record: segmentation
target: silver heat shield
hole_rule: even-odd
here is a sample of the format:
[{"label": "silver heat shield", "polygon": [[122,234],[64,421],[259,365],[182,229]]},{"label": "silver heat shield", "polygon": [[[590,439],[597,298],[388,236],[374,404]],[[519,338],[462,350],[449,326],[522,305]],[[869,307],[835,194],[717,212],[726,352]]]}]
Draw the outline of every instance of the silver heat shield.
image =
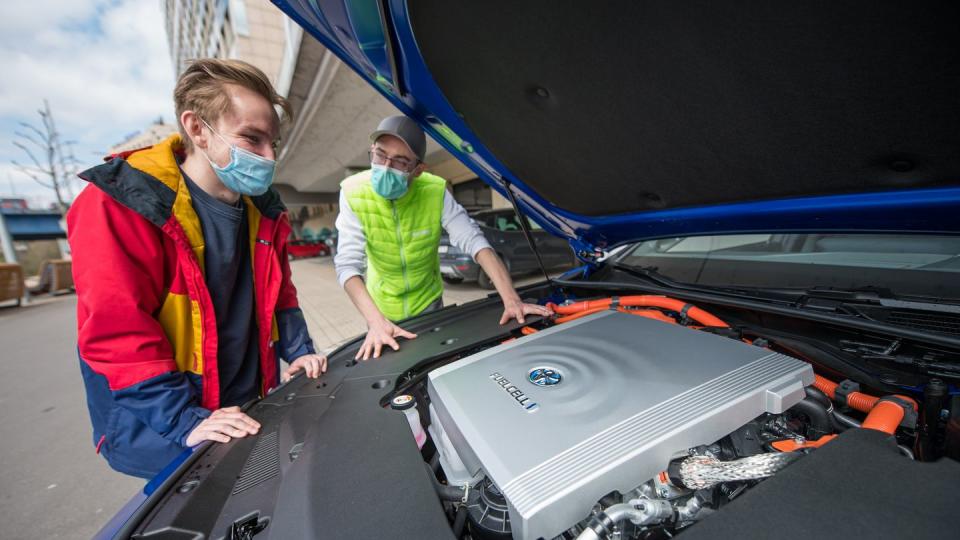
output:
[{"label": "silver heat shield", "polygon": [[441,464],[463,463],[459,476],[485,473],[500,489],[508,502],[514,538],[529,540],[554,537],[588,516],[595,502],[613,490],[627,492],[663,471],[670,460],[694,446],[712,443],[766,412],[779,414],[801,400],[814,377],[809,363],[726,338],[632,315],[609,311],[585,317],[485,351],[430,372],[428,383],[433,419],[432,434],[441,440]]}]

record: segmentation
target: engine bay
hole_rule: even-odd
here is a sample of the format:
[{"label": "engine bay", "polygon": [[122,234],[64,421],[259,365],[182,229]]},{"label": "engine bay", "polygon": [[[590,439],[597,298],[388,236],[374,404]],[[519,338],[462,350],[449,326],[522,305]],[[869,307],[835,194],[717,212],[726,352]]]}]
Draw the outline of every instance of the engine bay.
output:
[{"label": "engine bay", "polygon": [[555,320],[521,328],[521,335],[429,371],[419,385],[402,389],[416,402],[417,418],[430,436],[421,451],[456,538],[491,539],[649,539],[674,537],[848,430],[866,428],[900,440],[895,449],[912,461],[923,422],[918,402],[905,394],[876,397],[866,393],[852,380],[835,381],[814,373],[813,364],[778,350],[767,339],[746,337],[712,314],[687,303],[663,296],[641,295],[554,305]]},{"label": "engine bay", "polygon": [[814,382],[811,365],[787,356],[707,333],[693,333],[678,326],[608,310],[492,348],[430,372],[428,383],[431,429],[447,481],[461,485],[480,475],[498,488],[508,505],[515,539],[551,538],[561,533],[598,500],[611,491],[628,492],[663,470],[679,450],[713,442],[764,413],[779,414],[803,399],[805,387]]}]

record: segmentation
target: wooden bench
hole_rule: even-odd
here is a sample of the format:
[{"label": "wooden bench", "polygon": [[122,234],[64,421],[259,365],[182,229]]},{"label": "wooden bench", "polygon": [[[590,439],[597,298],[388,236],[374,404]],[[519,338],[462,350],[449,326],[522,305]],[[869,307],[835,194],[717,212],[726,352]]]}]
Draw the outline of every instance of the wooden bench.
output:
[{"label": "wooden bench", "polygon": [[49,293],[53,295],[74,291],[71,260],[46,260],[41,265],[39,276],[39,282],[37,286],[30,289],[30,294]]},{"label": "wooden bench", "polygon": [[18,264],[10,263],[0,263],[0,303],[4,303],[8,301],[15,301],[17,306],[19,306],[24,295],[24,279],[22,267]]}]

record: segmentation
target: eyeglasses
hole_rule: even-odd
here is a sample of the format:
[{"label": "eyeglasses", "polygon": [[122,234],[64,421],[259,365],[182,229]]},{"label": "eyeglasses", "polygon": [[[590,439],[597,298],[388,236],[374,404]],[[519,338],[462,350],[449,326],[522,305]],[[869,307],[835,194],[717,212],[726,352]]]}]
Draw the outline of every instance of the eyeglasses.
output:
[{"label": "eyeglasses", "polygon": [[391,163],[397,168],[404,171],[411,171],[419,162],[419,160],[411,160],[405,157],[390,157],[384,152],[378,148],[374,148],[368,152],[371,163],[378,165],[385,165],[389,166]]}]

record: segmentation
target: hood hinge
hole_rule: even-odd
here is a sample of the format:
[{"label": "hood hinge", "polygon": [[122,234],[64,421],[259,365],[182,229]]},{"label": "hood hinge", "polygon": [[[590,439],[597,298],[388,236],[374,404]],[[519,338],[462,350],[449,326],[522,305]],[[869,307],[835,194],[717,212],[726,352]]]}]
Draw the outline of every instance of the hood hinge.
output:
[{"label": "hood hinge", "polygon": [[594,246],[594,245],[579,238],[569,239],[569,242],[577,257],[584,262],[592,265],[596,265],[599,259],[603,257],[606,253],[601,249]]}]

